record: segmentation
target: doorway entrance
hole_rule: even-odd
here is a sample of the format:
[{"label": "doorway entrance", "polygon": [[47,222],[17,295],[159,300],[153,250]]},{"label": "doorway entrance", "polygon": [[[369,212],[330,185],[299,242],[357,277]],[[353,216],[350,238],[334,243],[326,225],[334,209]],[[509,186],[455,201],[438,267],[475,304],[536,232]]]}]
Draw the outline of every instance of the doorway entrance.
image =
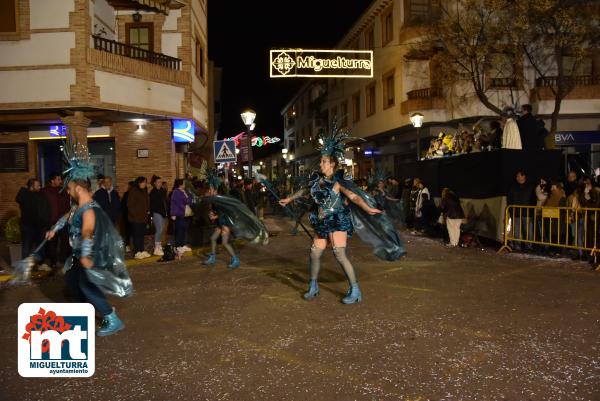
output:
[{"label": "doorway entrance", "polygon": [[51,175],[55,173],[60,174],[67,168],[63,158],[62,141],[54,141],[43,141],[38,143],[38,176],[42,185],[45,185],[48,181]]},{"label": "doorway entrance", "polygon": [[[37,144],[38,158],[38,175],[42,184],[47,183],[51,174],[56,173],[60,174],[68,168],[63,155],[63,141],[50,140],[48,141],[41,141]],[[95,176],[101,174],[105,176],[111,176],[116,184],[116,173],[114,140],[96,140],[88,142],[88,149],[90,157],[90,161],[94,167]],[[96,178],[91,180],[92,184],[92,188],[96,189]]]}]

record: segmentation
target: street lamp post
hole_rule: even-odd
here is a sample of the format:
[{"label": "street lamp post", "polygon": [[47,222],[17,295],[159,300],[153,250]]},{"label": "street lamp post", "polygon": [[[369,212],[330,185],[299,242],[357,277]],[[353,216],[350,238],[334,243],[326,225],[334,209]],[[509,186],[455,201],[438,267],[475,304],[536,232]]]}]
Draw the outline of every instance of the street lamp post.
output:
[{"label": "street lamp post", "polygon": [[419,113],[413,113],[410,117],[411,122],[416,129],[417,127],[416,143],[416,147],[417,155],[416,160],[419,161],[420,159],[420,130],[422,126],[424,117],[423,114]]},{"label": "street lamp post", "polygon": [[252,131],[255,125],[254,122],[256,114],[253,110],[249,109],[240,114],[243,122],[246,126],[247,130],[246,129],[246,134],[247,138],[246,138],[248,166],[248,177],[252,179]]},{"label": "street lamp post", "polygon": [[[288,162],[288,149],[286,148],[282,148],[281,153],[282,151],[282,157],[285,163],[286,166]],[[281,164],[280,172],[280,176],[284,176],[285,167],[282,165]]]}]

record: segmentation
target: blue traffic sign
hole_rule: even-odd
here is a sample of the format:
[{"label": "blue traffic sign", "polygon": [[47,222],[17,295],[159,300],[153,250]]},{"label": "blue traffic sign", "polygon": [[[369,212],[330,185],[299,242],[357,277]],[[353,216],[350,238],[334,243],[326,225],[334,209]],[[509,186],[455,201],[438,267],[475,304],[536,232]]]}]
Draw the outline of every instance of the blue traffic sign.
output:
[{"label": "blue traffic sign", "polygon": [[236,148],[234,140],[223,140],[219,141],[214,141],[214,157],[216,163],[231,162],[235,162],[237,159],[235,150]]}]

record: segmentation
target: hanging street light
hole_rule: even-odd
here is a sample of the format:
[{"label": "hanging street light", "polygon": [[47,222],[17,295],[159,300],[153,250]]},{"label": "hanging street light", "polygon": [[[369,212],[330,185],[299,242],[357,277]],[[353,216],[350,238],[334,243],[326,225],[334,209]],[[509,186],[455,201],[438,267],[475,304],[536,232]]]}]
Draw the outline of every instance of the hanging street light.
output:
[{"label": "hanging street light", "polygon": [[412,124],[417,130],[416,143],[416,147],[417,155],[416,160],[419,161],[421,152],[420,151],[420,130],[422,126],[424,118],[424,115],[420,113],[414,113],[410,116],[410,120]]},{"label": "hanging street light", "polygon": [[248,177],[252,179],[252,145],[251,147],[252,139],[252,132],[255,127],[254,121],[257,113],[250,109],[248,109],[241,113],[241,117],[243,122],[247,129],[246,134],[247,157],[248,165]]}]

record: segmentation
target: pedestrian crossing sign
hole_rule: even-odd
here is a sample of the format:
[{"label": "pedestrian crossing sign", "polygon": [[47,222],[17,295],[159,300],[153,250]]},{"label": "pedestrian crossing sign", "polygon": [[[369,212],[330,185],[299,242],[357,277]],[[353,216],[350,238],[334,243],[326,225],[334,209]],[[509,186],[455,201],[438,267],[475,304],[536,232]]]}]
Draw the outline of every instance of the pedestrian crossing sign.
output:
[{"label": "pedestrian crossing sign", "polygon": [[236,148],[234,140],[223,140],[219,141],[214,141],[214,151],[215,163],[231,162],[235,162],[237,159],[235,151]]}]

